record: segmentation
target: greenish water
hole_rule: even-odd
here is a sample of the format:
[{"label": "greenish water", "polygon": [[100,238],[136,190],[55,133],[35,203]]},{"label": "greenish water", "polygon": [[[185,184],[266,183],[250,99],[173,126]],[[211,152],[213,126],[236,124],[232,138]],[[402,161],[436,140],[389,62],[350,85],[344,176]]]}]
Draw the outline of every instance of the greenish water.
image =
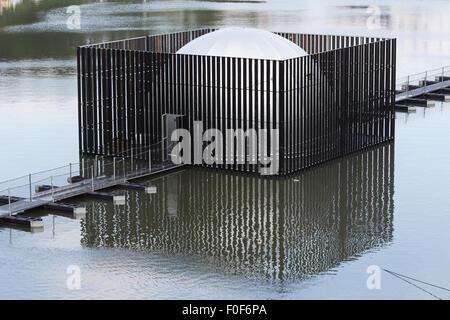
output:
[{"label": "greenish water", "polygon": [[[157,195],[126,191],[126,205],[114,207],[112,203],[79,199],[73,201],[87,206],[87,218],[79,220],[36,210],[32,215],[43,216],[44,230],[34,233],[0,224],[0,298],[84,298],[188,298],[260,298],[425,299],[434,298],[383,271],[380,290],[367,290],[367,266],[375,265],[449,288],[450,199],[449,194],[450,168],[449,136],[450,104],[438,102],[434,108],[418,109],[414,115],[397,114],[395,144],[384,146],[334,162],[285,180],[236,175],[227,173],[188,169],[142,182],[158,186]],[[77,161],[78,155],[75,47],[83,44],[201,27],[239,25],[279,31],[387,36],[398,38],[398,77],[450,64],[449,5],[444,1],[272,1],[245,2],[209,1],[70,1],[17,2],[15,9],[3,9],[0,21],[0,180]],[[67,29],[68,4],[81,5],[81,29]],[[69,290],[66,285],[69,265],[78,265],[81,272],[81,290]],[[368,29],[368,5],[378,5],[381,16],[376,28]],[[450,298],[448,293],[424,286],[428,290],[443,298]]]}]

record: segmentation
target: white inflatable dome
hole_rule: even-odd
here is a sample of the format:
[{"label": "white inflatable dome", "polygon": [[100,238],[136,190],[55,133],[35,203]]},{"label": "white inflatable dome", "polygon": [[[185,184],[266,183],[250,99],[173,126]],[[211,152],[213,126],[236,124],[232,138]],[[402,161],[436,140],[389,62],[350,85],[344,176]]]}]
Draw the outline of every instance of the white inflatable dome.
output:
[{"label": "white inflatable dome", "polygon": [[191,41],[176,52],[182,54],[202,55],[211,56],[232,57],[277,60],[284,60],[308,55],[304,50],[292,42],[280,36],[268,31],[257,29],[249,28],[227,27],[201,36]]}]

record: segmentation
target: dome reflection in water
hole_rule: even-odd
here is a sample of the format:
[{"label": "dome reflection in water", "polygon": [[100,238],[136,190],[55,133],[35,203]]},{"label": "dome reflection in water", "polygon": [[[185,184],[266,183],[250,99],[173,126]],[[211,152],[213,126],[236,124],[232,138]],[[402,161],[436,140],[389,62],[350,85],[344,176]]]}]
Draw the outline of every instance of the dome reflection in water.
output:
[{"label": "dome reflection in water", "polygon": [[142,192],[127,191],[127,201],[125,206],[114,208],[112,204],[97,201],[82,223],[82,244],[87,247],[119,248],[156,253],[173,256],[190,256],[212,265],[221,272],[277,282],[294,281],[325,271],[368,250],[387,245],[392,241],[393,228],[394,158],[394,144],[389,144],[343,158],[288,178],[266,178],[198,168],[189,168],[154,178],[150,182],[158,188],[157,194],[149,195]]}]

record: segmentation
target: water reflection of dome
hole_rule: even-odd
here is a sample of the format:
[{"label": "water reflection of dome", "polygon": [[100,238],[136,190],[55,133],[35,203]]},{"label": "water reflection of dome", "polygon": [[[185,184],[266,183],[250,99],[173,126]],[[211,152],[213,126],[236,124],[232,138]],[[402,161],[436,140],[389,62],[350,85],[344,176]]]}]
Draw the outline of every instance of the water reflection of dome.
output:
[{"label": "water reflection of dome", "polygon": [[228,28],[223,28],[199,37],[191,41],[181,48],[177,53],[182,54],[231,57],[278,60],[284,60],[308,55],[304,50],[292,42],[280,36],[268,31],[250,28],[244,28],[230,27]]},{"label": "water reflection of dome", "polygon": [[96,203],[94,211],[89,213],[82,223],[82,244],[87,247],[108,247],[194,257],[227,273],[239,274],[269,281],[286,281],[299,280],[311,275],[326,271],[337,266],[342,262],[373,248],[384,246],[392,240],[393,221],[393,144],[334,161],[328,165],[300,174],[296,183],[293,179],[267,179],[258,177],[220,172],[188,169],[152,180],[159,192],[151,197],[139,192],[128,192],[127,207],[114,209],[112,204]]}]

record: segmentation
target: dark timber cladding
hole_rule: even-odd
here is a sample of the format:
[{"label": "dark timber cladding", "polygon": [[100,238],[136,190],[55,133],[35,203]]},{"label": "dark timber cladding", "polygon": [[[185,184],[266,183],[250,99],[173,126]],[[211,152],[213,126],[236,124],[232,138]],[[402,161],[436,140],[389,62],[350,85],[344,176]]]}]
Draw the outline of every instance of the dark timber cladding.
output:
[{"label": "dark timber cladding", "polygon": [[[167,114],[182,115],[179,125],[193,133],[194,121],[203,121],[203,131],[214,127],[224,133],[226,129],[279,129],[280,175],[288,174],[394,139],[396,40],[364,37],[279,33],[305,50],[309,56],[280,61],[176,54],[176,51],[192,40],[215,30],[203,29],[190,31],[144,37],[85,46],[78,48],[79,120],[80,149],[82,153],[116,156],[128,155],[147,160],[151,151],[152,162],[162,162],[166,136],[163,119]],[[259,172],[259,165],[251,164],[251,157],[243,157],[235,152],[232,163],[223,159],[223,164],[202,165],[248,172]],[[223,158],[227,148],[223,144]]]}]

